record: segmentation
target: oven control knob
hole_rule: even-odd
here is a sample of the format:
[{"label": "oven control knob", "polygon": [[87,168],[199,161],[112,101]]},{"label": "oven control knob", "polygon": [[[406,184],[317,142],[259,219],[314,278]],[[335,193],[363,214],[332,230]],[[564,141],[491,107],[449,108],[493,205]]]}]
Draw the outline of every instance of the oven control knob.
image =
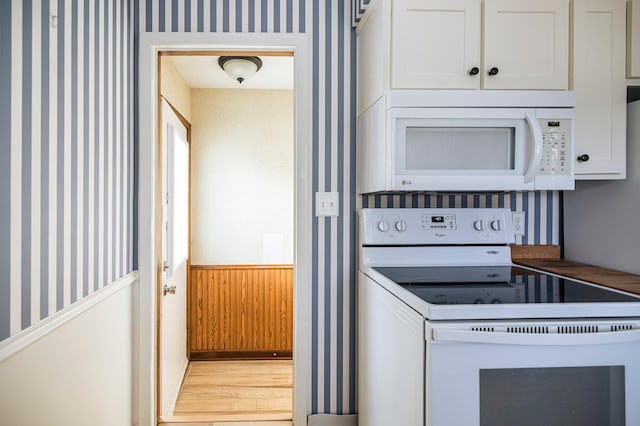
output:
[{"label": "oven control knob", "polygon": [[381,220],[377,223],[377,227],[380,232],[387,232],[389,229],[389,223],[385,220]]},{"label": "oven control knob", "polygon": [[475,220],[472,225],[475,230],[480,232],[484,230],[484,224],[482,220]]},{"label": "oven control knob", "polygon": [[493,220],[492,222],[491,220],[490,226],[492,230],[497,232],[501,230],[501,222],[498,220]]},{"label": "oven control knob", "polygon": [[406,222],[404,220],[400,220],[395,223],[395,229],[399,232],[403,232],[406,230],[407,226]]}]

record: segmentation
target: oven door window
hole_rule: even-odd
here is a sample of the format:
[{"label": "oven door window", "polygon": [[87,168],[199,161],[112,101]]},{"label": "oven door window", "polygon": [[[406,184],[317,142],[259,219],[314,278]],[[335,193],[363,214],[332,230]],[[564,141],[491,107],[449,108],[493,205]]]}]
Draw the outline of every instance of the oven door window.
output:
[{"label": "oven door window", "polygon": [[480,369],[480,426],[539,426],[594,425],[625,426],[625,366],[594,366],[589,367],[521,368],[489,369]]}]

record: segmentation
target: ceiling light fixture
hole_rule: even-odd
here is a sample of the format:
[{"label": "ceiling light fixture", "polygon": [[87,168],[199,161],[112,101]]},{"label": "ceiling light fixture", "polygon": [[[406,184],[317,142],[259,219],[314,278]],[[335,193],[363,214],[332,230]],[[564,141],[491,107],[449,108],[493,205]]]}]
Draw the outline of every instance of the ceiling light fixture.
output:
[{"label": "ceiling light fixture", "polygon": [[262,61],[259,57],[253,56],[221,56],[218,60],[219,65],[232,79],[237,80],[240,84],[254,75],[262,66]]}]

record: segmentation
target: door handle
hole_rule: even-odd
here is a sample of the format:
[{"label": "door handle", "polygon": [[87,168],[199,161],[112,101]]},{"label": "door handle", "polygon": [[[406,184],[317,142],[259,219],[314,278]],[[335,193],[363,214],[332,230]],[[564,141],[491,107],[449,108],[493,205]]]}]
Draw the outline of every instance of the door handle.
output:
[{"label": "door handle", "polygon": [[176,291],[177,289],[175,285],[169,286],[166,284],[165,284],[162,291],[163,291],[163,296],[165,296],[168,294],[176,294]]},{"label": "door handle", "polygon": [[524,176],[524,183],[528,183],[534,180],[535,175],[539,169],[542,158],[543,144],[541,128],[536,118],[530,113],[525,113],[525,119],[531,129],[533,137],[533,149],[532,158],[529,167]]}]

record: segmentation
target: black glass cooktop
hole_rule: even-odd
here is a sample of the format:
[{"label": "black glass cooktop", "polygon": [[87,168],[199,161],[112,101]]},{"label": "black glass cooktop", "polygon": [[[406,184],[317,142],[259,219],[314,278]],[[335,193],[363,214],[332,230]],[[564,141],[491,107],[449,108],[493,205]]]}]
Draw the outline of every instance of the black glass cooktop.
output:
[{"label": "black glass cooktop", "polygon": [[520,303],[524,304],[543,303],[590,303],[613,302],[640,302],[640,297],[616,292],[603,287],[586,284],[566,278],[562,278],[540,272],[514,266],[491,266],[473,267],[380,267],[374,269],[427,302],[433,304],[459,304]]}]

